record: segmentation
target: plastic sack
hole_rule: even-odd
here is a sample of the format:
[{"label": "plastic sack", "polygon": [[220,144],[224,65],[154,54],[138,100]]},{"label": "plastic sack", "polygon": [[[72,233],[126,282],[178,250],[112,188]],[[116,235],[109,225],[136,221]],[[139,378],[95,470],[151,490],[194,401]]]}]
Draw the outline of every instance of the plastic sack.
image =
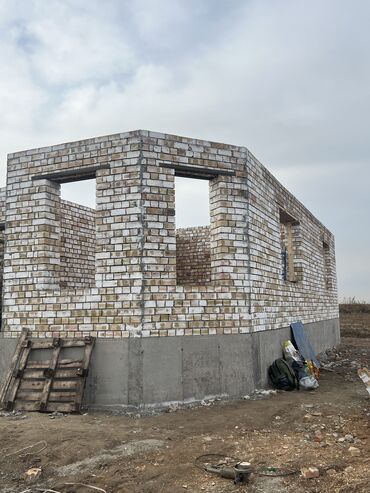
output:
[{"label": "plastic sack", "polygon": [[299,385],[300,389],[307,390],[311,390],[315,389],[319,387],[319,384],[317,380],[312,376],[305,376],[299,380]]}]

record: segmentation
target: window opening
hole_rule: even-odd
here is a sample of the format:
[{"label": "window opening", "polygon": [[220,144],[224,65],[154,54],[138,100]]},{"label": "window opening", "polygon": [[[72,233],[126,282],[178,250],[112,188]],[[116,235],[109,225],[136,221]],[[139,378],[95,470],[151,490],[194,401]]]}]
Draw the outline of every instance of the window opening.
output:
[{"label": "window opening", "polygon": [[175,177],[175,209],[176,233],[176,263],[177,285],[187,285],[192,284],[198,285],[210,282],[211,276],[210,235],[210,217],[209,194],[209,184],[208,180],[204,180],[180,177]]},{"label": "window opening", "polygon": [[60,287],[65,289],[68,288],[86,288],[95,286],[95,275],[96,271],[95,262],[96,228],[95,208],[96,200],[96,179],[88,179],[90,180],[75,181],[61,184],[60,219]]},{"label": "window opening", "polygon": [[77,181],[65,183],[61,183],[61,199],[94,209],[96,208],[96,179],[88,179],[90,180]]},{"label": "window opening", "polygon": [[297,281],[297,276],[295,270],[295,238],[299,222],[284,210],[280,210],[280,231],[281,253],[281,262],[282,266],[281,271],[281,276],[284,281],[295,282]]},{"label": "window opening", "polygon": [[331,288],[331,261],[330,248],[329,244],[324,241],[323,244],[323,249],[324,269],[324,278],[325,286],[327,289]]}]

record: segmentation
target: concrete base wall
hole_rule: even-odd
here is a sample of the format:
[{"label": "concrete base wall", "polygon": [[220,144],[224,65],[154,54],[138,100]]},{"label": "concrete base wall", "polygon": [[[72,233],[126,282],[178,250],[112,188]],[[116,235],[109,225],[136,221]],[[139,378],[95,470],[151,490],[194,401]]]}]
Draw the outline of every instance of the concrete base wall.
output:
[{"label": "concrete base wall", "polygon": [[[85,395],[85,401],[89,406],[122,408],[164,404],[171,402],[190,402],[213,396],[233,398],[241,396],[268,385],[267,369],[271,362],[282,355],[282,342],[291,338],[291,329],[287,327],[282,329],[246,334],[211,336],[195,336],[152,338],[138,338],[111,340],[103,339],[97,340],[94,350]],[[314,348],[317,353],[340,342],[339,318],[304,325]],[[17,340],[2,338],[0,342],[0,378],[2,379],[10,362]]]}]

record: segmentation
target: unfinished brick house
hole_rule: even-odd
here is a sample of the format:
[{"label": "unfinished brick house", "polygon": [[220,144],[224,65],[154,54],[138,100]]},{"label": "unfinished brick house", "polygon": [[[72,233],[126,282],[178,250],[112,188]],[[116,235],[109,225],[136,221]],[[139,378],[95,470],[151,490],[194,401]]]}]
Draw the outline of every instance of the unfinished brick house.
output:
[{"label": "unfinished brick house", "polygon": [[[1,193],[1,218],[3,242],[2,323],[0,345],[0,370],[4,372],[22,327],[28,327],[35,338],[93,336],[97,337],[85,399],[92,405],[132,406],[201,399],[208,396],[239,396],[267,384],[267,367],[281,352],[281,343],[290,337],[289,324],[300,319],[305,325],[315,349],[319,351],[338,343],[339,331],[334,239],[332,234],[260,164],[246,148],[141,130],[15,153],[8,156],[7,187]],[[175,176],[196,178],[209,181],[210,226],[175,230]],[[96,178],[96,211],[60,199],[61,183]]]}]

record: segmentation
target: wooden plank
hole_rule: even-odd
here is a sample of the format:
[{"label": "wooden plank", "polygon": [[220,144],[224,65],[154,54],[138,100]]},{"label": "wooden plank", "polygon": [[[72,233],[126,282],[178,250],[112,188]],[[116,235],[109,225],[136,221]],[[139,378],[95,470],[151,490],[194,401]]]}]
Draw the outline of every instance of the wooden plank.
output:
[{"label": "wooden plank", "polygon": [[56,368],[60,369],[81,368],[82,364],[83,364],[83,360],[60,360],[62,361],[58,362],[58,367]]},{"label": "wooden plank", "polygon": [[61,349],[61,344],[54,348],[52,357],[50,363],[50,367],[45,370],[45,382],[40,401],[40,410],[44,412],[47,408],[47,405],[52,384],[55,373],[57,366],[60,353]]},{"label": "wooden plank", "polygon": [[42,394],[42,388],[40,392],[29,390],[25,390],[19,389],[17,395],[17,402],[18,400],[31,401],[35,401],[40,402],[40,401]]},{"label": "wooden plank", "polygon": [[[76,397],[76,391],[50,391],[48,398],[48,402],[74,402]],[[17,400],[26,401],[31,401],[41,403],[43,396],[42,388],[41,391],[37,392],[29,391],[24,391],[20,390],[17,394]],[[47,407],[45,405],[45,410]]]},{"label": "wooden plank", "polygon": [[31,411],[38,411],[39,409],[39,403],[38,401],[34,402],[32,402],[17,400],[14,404],[14,410]]},{"label": "wooden plank", "polygon": [[51,341],[34,341],[33,344],[33,349],[53,349],[53,342]]},{"label": "wooden plank", "polygon": [[[54,380],[52,384],[51,390],[75,390],[78,386],[79,381],[76,379],[73,380]],[[22,379],[19,390],[28,390],[41,391],[44,386],[44,380],[28,380]]]},{"label": "wooden plank", "polygon": [[56,411],[61,412],[70,413],[75,411],[75,405],[72,401],[72,403],[49,402],[48,403],[47,412],[51,412]]},{"label": "wooden plank", "polygon": [[87,342],[83,339],[70,339],[68,340],[62,340],[62,346],[63,348],[72,347],[84,347],[86,343]]},{"label": "wooden plank", "polygon": [[[55,411],[69,413],[74,412],[75,408],[75,403],[48,402],[47,412],[53,412]],[[18,410],[27,411],[39,411],[39,402],[31,402],[18,400],[15,403],[14,409]]]},{"label": "wooden plank", "polygon": [[79,384],[79,388],[76,391],[75,410],[80,413],[82,403],[83,395],[86,383],[86,380],[90,363],[92,353],[95,342],[95,338],[90,338],[90,340],[86,342],[84,353],[84,358],[83,362],[81,379]]},{"label": "wooden plank", "polygon": [[76,392],[50,392],[49,401],[49,403],[54,402],[74,402],[76,398]]},{"label": "wooden plank", "polygon": [[[57,367],[59,368],[63,367],[64,368],[72,368],[76,367],[77,368],[81,367],[83,362],[82,360],[64,359],[63,360],[59,360],[58,363]],[[28,361],[27,365],[27,369],[44,369],[49,367],[50,366],[50,362],[49,360],[39,361],[36,360],[32,361]]]},{"label": "wooden plank", "polygon": [[30,369],[26,368],[24,372],[23,379],[23,381],[29,379],[33,379],[44,380],[44,369]]},{"label": "wooden plank", "polygon": [[36,391],[38,390],[42,391],[44,384],[44,382],[40,380],[28,380],[22,379],[22,380],[20,384],[19,391],[23,391],[32,390]]},{"label": "wooden plank", "polygon": [[[81,367],[75,367],[77,368],[56,369],[55,376],[54,378],[59,379],[70,379],[75,378],[80,376],[79,372]],[[44,373],[45,369],[25,369],[23,378],[26,380],[33,380],[35,379],[42,380],[46,379]]]},{"label": "wooden plank", "polygon": [[78,387],[78,382],[77,378],[72,380],[54,380],[52,386],[52,390],[76,390]]},{"label": "wooden plank", "polygon": [[[13,410],[16,397],[18,391],[25,367],[27,363],[28,358],[31,351],[31,341],[26,339],[23,344],[23,350],[19,361],[18,368],[16,368],[15,373],[13,384],[9,391],[9,395],[7,399],[7,410]],[[24,346],[27,342],[27,347]]]},{"label": "wooden plank", "polygon": [[79,368],[63,369],[58,369],[56,370],[55,379],[72,379],[80,376],[80,366]]},{"label": "wooden plank", "polygon": [[24,328],[18,340],[15,351],[10,364],[4,380],[4,383],[1,389],[0,394],[0,405],[6,401],[6,396],[13,377],[13,374],[16,367],[22,351],[23,345],[27,338],[28,334],[28,329]]},{"label": "wooden plank", "polygon": [[[62,340],[61,343],[63,348],[72,347],[84,347],[86,342],[82,339],[72,339],[70,340]],[[54,343],[51,339],[50,341],[34,341],[33,344],[33,349],[37,350],[42,349],[54,349]]]},{"label": "wooden plank", "polygon": [[50,361],[48,360],[42,361],[38,361],[34,360],[36,361],[28,361],[27,366],[27,370],[32,369],[37,369],[42,370],[49,367]]}]

